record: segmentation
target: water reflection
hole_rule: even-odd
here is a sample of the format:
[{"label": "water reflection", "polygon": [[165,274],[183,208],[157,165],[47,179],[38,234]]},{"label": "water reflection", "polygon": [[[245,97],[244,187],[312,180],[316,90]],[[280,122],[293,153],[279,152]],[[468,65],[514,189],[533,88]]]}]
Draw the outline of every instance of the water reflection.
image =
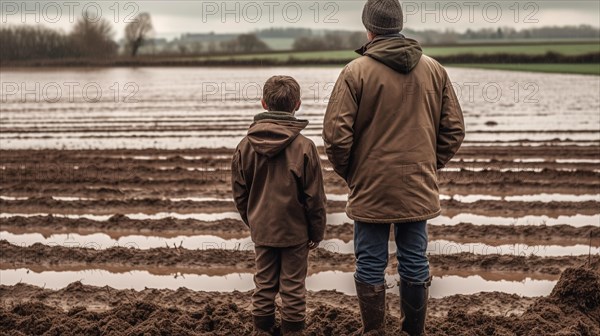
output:
[{"label": "water reflection", "polygon": [[[146,288],[173,289],[184,287],[198,291],[213,291],[228,292],[236,290],[241,291],[247,291],[253,289],[253,273],[242,273],[219,276],[213,276],[193,274],[159,275],[154,275],[144,271],[133,271],[125,273],[113,273],[103,270],[65,271],[47,271],[36,273],[24,268],[1,270],[1,285],[14,285],[21,282],[52,289],[58,289],[66,287],[71,282],[80,281],[84,284],[98,286],[109,286],[116,289],[129,289],[142,290]],[[471,294],[483,291],[498,291],[525,296],[537,296],[548,295],[556,283],[556,280],[535,280],[528,278],[522,281],[510,281],[506,280],[490,281],[476,275],[466,277],[452,276],[434,277],[430,291],[431,297],[437,298],[457,294]],[[312,291],[327,290],[335,290],[346,294],[355,295],[353,272],[326,271],[311,275],[306,280],[307,289]],[[386,275],[386,283],[394,285],[397,281],[397,275]],[[392,293],[397,293],[397,287],[392,287],[388,291]]]},{"label": "water reflection", "polygon": [[[461,213],[452,217],[444,216],[435,217],[427,222],[432,225],[455,225],[461,223],[470,223],[476,225],[570,225],[576,227],[580,227],[600,224],[600,214],[590,215],[574,215],[570,216],[560,215],[557,217],[541,216],[533,215],[521,217],[512,217],[490,216],[481,215],[466,213]],[[236,219],[241,220],[240,215],[236,212],[208,213],[186,213],[161,212],[153,214],[138,213],[122,214],[130,219],[143,220],[151,220],[168,218],[183,219],[193,219],[203,221],[215,221],[225,219]],[[47,216],[62,217],[76,219],[85,218],[98,221],[107,221],[114,215],[75,214],[21,213],[0,213],[0,218],[6,218],[19,216],[24,217]],[[327,213],[327,225],[340,225],[346,223],[354,223],[344,212]]]},{"label": "water reflection", "polygon": [[[178,236],[169,238],[157,236],[139,235],[133,235],[123,236],[115,239],[104,233],[98,233],[83,235],[75,233],[63,234],[52,234],[46,237],[39,233],[14,234],[3,230],[0,234],[0,239],[6,240],[12,244],[20,246],[29,246],[36,243],[52,246],[77,247],[100,249],[105,249],[113,247],[129,247],[139,249],[145,249],[165,247],[169,248],[180,247],[196,250],[218,249],[235,250],[253,250],[254,245],[249,237],[238,239],[226,239],[212,235]],[[570,245],[554,245],[502,244],[489,245],[482,243],[462,243],[440,239],[429,241],[427,250],[427,254],[453,254],[465,252],[482,255],[498,254],[527,256],[532,255],[544,257],[551,256],[581,255],[590,253],[595,254],[600,254],[599,242],[595,241],[593,247],[584,244]],[[346,254],[354,254],[354,249],[353,241],[346,242],[340,239],[326,239],[320,243],[320,248],[332,252]],[[395,253],[396,249],[395,242],[390,241],[388,247],[389,253]]]}]

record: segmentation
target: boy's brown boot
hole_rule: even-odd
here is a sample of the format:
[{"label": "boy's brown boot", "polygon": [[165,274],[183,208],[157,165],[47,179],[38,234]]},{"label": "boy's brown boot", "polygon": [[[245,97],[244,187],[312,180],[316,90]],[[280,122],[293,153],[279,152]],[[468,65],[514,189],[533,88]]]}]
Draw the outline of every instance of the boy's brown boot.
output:
[{"label": "boy's brown boot", "polygon": [[305,326],[305,322],[304,320],[300,321],[288,321],[282,320],[282,325],[281,332],[282,330],[282,335],[287,336],[305,335],[304,334]]},{"label": "boy's brown boot", "polygon": [[254,329],[253,334],[254,336],[273,335],[279,335],[279,331],[275,324],[275,315],[273,314],[271,315],[261,316],[257,316],[253,315],[253,321]]}]

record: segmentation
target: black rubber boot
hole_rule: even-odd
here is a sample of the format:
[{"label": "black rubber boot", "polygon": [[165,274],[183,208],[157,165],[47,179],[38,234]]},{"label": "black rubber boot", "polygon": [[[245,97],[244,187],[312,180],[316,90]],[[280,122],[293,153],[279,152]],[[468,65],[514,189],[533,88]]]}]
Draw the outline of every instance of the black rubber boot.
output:
[{"label": "black rubber boot", "polygon": [[384,284],[380,285],[373,285],[367,284],[355,279],[355,283],[361,316],[363,327],[362,334],[377,335],[385,335],[385,316],[386,308],[385,303],[386,291],[386,287]]},{"label": "black rubber boot", "polygon": [[276,331],[275,320],[275,315],[260,316],[253,315],[253,320],[254,330],[253,335],[275,335],[279,333]]},{"label": "black rubber boot", "polygon": [[305,321],[288,321],[282,320],[281,331],[282,331],[282,335],[303,335],[303,334],[305,327]]},{"label": "black rubber boot", "polygon": [[427,304],[429,291],[429,287],[431,284],[431,276],[427,282],[409,282],[402,279],[400,281],[400,290],[401,308],[404,319],[403,324],[403,331],[412,336],[420,336],[424,334],[424,330],[427,311]]}]

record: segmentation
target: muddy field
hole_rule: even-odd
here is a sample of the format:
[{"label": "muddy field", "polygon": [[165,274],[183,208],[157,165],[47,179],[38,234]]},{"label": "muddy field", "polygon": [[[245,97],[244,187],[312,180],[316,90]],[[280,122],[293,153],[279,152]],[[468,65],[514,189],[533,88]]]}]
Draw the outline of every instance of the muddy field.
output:
[{"label": "muddy field", "polygon": [[[220,293],[191,291],[184,288],[173,290],[146,289],[142,291],[121,290],[83,285],[78,281],[60,290],[50,290],[23,284],[12,286],[0,286],[3,302],[0,312],[0,333],[7,335],[42,334],[57,335],[96,335],[103,334],[126,335],[212,335],[249,334],[252,329],[249,308],[249,292]],[[564,272],[549,296],[533,299],[496,292],[481,293],[468,296],[456,295],[430,300],[429,321],[426,331],[428,335],[545,335],[549,334],[572,335],[597,335],[600,331],[600,273],[587,268],[569,268]],[[360,329],[360,319],[355,298],[332,291],[309,292],[308,298],[307,335],[345,335],[356,334]],[[398,322],[398,296],[389,294],[387,300],[388,310],[386,331],[390,334],[401,334]]]},{"label": "muddy field", "polygon": [[[176,150],[4,151],[0,154],[2,169],[0,228],[2,232],[0,266],[2,270],[2,333],[13,335],[17,330],[25,334],[157,334],[164,331],[179,334],[244,334],[250,331],[249,297],[254,264],[252,246],[239,246],[248,242],[249,231],[235,215],[228,191],[228,149]],[[430,261],[434,277],[428,331],[430,335],[465,334],[539,334],[542,330],[584,335],[597,333],[597,306],[573,309],[569,303],[571,292],[561,296],[555,293],[564,281],[558,278],[566,270],[588,274],[597,285],[598,275],[576,267],[600,268],[598,210],[599,173],[595,162],[598,146],[555,148],[541,146],[512,149],[465,147],[447,170],[439,174],[444,214],[430,224]],[[330,218],[325,245],[310,254],[308,331],[311,335],[355,333],[361,325],[349,277],[354,269],[354,256],[341,246],[352,246],[352,224],[343,214],[345,189],[341,180],[330,173],[324,159]],[[399,328],[397,287],[388,290],[390,333]],[[392,252],[388,272],[389,284],[394,284],[396,262]],[[545,317],[567,311],[568,319],[560,323]],[[539,157],[538,162],[518,162],[526,157]]]},{"label": "muddy field", "polygon": [[[240,99],[196,96],[189,88],[206,80],[244,82],[265,71],[256,69],[240,69],[235,73],[210,69],[194,75],[189,70],[156,68],[144,70],[66,71],[76,80],[97,82],[103,86],[119,76],[139,80],[138,103],[104,102],[20,102],[15,99],[2,104],[0,122],[0,335],[203,335],[245,335],[251,330],[250,295],[253,286],[254,254],[248,231],[235,212],[230,195],[230,155],[256,112],[256,102]],[[429,335],[600,335],[600,179],[599,82],[588,76],[516,74],[497,83],[508,90],[515,83],[539,83],[538,103],[516,103],[505,97],[499,102],[462,99],[468,133],[463,147],[447,167],[438,174],[443,214],[429,222],[429,256],[433,277],[427,330]],[[319,137],[325,101],[303,93],[304,115],[311,123],[305,134],[316,142],[321,154],[328,199],[328,224],[324,243],[309,255],[308,335],[348,335],[357,333],[360,323],[352,277],[354,269],[352,222],[344,213],[348,190],[326,160]],[[399,307],[394,243],[390,241],[390,262],[387,270],[389,334],[397,334]],[[278,69],[296,76],[303,87],[335,80],[339,69],[317,68],[308,70]],[[3,72],[3,80],[52,82],[60,79],[64,72],[50,70],[34,74],[25,71]],[[450,69],[451,75],[459,83],[480,82],[499,75],[493,71]],[[150,74],[156,81],[144,81]]]}]

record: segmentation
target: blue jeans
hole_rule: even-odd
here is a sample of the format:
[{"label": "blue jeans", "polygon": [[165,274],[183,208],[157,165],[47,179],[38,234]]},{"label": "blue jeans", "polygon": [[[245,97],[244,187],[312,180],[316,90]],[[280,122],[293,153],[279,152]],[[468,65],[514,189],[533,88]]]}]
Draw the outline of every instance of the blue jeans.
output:
[{"label": "blue jeans", "polygon": [[[385,272],[388,262],[388,245],[390,233],[390,224],[367,223],[355,221],[354,228],[354,245],[356,260],[356,267],[355,278],[361,282],[373,285],[385,284]],[[419,222],[399,223],[394,224],[394,235],[397,248],[396,255],[398,262],[398,273],[403,280],[410,282],[426,282],[429,278],[429,265],[426,251],[428,242],[426,221]]]}]

